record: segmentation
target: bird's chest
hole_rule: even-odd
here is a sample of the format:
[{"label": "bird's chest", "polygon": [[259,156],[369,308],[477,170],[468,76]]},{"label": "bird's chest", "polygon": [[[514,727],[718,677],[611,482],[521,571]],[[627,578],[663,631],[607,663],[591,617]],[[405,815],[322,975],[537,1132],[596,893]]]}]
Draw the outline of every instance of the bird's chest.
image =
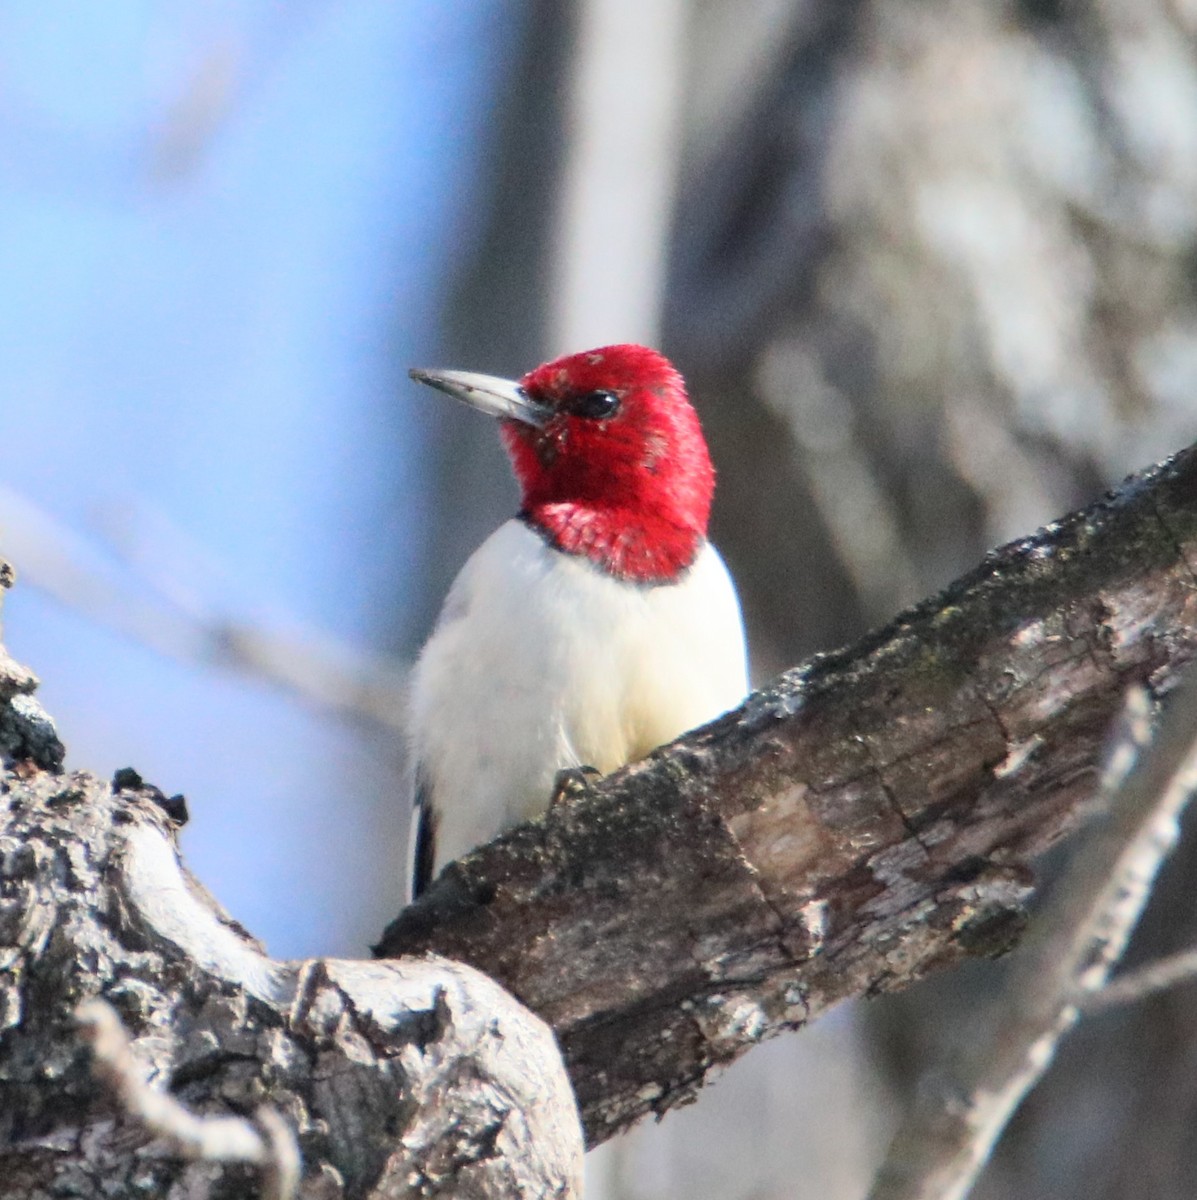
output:
[{"label": "bird's chest", "polygon": [[[462,740],[471,739],[471,771],[521,778],[538,790],[561,764],[588,764],[607,772],[684,729],[660,684],[685,675],[696,635],[683,591],[666,592],[610,578],[578,558],[561,554],[521,524],[512,522],[498,530],[467,564],[449,596],[441,622],[425,650],[414,681],[413,704],[417,738],[442,757],[461,752]],[[456,748],[447,744],[443,730],[460,730]]]},{"label": "bird's chest", "polygon": [[715,551],[706,545],[690,573],[676,584],[652,587],[623,583],[599,572],[585,560],[561,554],[518,521],[502,526],[469,560],[451,590],[435,632],[424,649],[413,676],[410,713],[411,752],[426,801],[438,816],[437,865],[545,808],[560,768],[587,764],[607,773],[738,704],[746,688],[743,636],[733,587]]},{"label": "bird's chest", "polygon": [[[519,546],[510,567],[473,589],[457,620],[438,631],[460,664],[460,677],[476,681],[476,693],[462,700],[478,712],[478,722],[497,757],[521,740],[537,753],[589,763],[606,772],[628,759],[630,740],[636,740],[636,697],[643,694],[643,682],[666,668],[669,629],[657,629],[643,589],[605,577],[583,562],[547,547],[537,538],[535,547]],[[532,569],[518,560],[526,553],[535,559]]]}]

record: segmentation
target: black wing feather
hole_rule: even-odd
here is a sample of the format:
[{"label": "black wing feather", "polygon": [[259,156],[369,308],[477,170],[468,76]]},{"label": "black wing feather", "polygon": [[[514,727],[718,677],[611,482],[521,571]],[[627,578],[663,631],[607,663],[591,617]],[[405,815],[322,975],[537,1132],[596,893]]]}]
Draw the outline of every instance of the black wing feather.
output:
[{"label": "black wing feather", "polygon": [[436,851],[437,814],[432,802],[431,788],[422,771],[418,767],[415,773],[412,849],[409,876],[410,882],[410,900],[416,900],[432,882]]}]

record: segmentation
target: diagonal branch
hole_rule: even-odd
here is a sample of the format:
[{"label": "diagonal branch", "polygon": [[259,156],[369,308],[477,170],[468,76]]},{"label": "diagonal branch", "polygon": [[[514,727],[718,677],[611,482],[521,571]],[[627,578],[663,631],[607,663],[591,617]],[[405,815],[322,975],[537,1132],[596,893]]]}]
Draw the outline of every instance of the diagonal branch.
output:
[{"label": "diagonal branch", "polygon": [[[787,673],[725,718],[674,743],[459,862],[383,937],[386,951],[435,949],[484,969],[548,1022],[559,1038],[591,1141],[692,1098],[710,1071],[776,1032],[801,1025],[844,997],[903,987],[933,968],[1006,949],[1020,933],[1032,859],[1086,816],[1105,732],[1131,683],[1162,694],[1197,652],[1197,449],[1129,481],[1090,509],[990,555],[976,571],[855,646]],[[132,1178],[150,1161],[109,1126],[95,1127],[94,1085],[64,1035],[80,997],[101,994],[117,1005],[139,1048],[193,1111],[251,1110],[266,1098],[296,1126],[308,1169],[349,1172],[351,1185],[423,1177],[456,1188],[464,1173],[500,1181],[526,1166],[568,1195],[576,1175],[577,1125],[569,1103],[546,1109],[546,1090],[568,1102],[560,1061],[527,1051],[552,1046],[546,1029],[522,1010],[495,1025],[503,994],[486,978],[444,961],[275,963],[210,908],[180,868],[157,791],[60,771],[62,745],[30,694],[37,681],[0,653],[0,863],[6,890],[0,932],[0,1027],[20,1033],[0,1041],[0,1091],[0,1176],[15,1196],[76,1169],[57,1146],[93,1147],[94,1178]],[[210,1165],[154,1161],[163,1180]],[[494,1058],[493,1078],[477,1071],[479,1046]],[[66,1055],[49,1073],[37,1064]]]},{"label": "diagonal branch", "polygon": [[1094,506],[1000,550],[953,586],[846,650],[814,659],[752,695],[738,711],[617,773],[581,800],[554,809],[449,868],[438,885],[387,929],[379,953],[436,950],[489,972],[553,1025],[564,1048],[590,1140],[599,1142],[648,1112],[661,1112],[693,1097],[708,1072],[782,1029],[797,1027],[845,997],[903,987],[935,967],[1008,948],[1021,929],[1033,858],[1077,825],[1094,790],[1104,734],[1132,682],[1161,693],[1197,651],[1197,452],[1192,448],[1126,482]]},{"label": "diagonal branch", "polygon": [[1083,1007],[1085,1014],[1099,1014],[1109,1010],[1137,1003],[1182,984],[1197,981],[1197,949],[1190,949],[1160,958],[1135,969],[1120,973],[1099,991],[1086,998]]},{"label": "diagonal branch", "polygon": [[1154,745],[1149,747],[1149,706],[1140,688],[1132,689],[1103,792],[1102,821],[1082,846],[1053,892],[994,1007],[988,1034],[971,1042],[967,1055],[924,1085],[913,1108],[899,1130],[870,1195],[873,1200],[959,1200],[969,1192],[1016,1107],[1049,1068],[1059,1041],[1077,1023],[1084,1000],[1100,995],[1112,966],[1119,960],[1150,894],[1159,868],[1177,840],[1178,822],[1197,784],[1197,681],[1190,678],[1169,703]]},{"label": "diagonal branch", "polygon": [[119,568],[56,518],[0,482],[0,550],[20,565],[21,575],[66,605],[168,657],[195,666],[234,670],[276,687],[310,705],[393,732],[402,730],[407,680],[403,665],[356,649],[317,629],[290,620],[270,622],[248,614],[231,612],[211,586],[208,571],[197,548],[179,551],[187,543],[183,532],[168,527],[162,540],[172,546],[174,563],[190,562],[185,578],[175,578],[162,565],[161,547],[153,570],[145,553],[130,553],[129,530],[112,548],[121,562]]}]

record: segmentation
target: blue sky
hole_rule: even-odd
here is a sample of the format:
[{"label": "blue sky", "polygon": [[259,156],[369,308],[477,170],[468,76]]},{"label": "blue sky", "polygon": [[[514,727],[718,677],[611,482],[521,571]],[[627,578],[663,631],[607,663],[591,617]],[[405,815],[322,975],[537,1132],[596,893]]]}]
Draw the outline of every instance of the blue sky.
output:
[{"label": "blue sky", "polygon": [[[162,557],[215,564],[203,583],[218,605],[273,621],[296,617],[365,647],[393,632],[406,600],[400,585],[418,566],[424,501],[418,397],[403,370],[435,355],[442,288],[473,235],[472,202],[495,97],[521,9],[492,0],[272,4],[230,3],[0,4],[0,434],[6,483],[90,539],[118,512],[133,513],[162,540]],[[187,792],[193,816],[183,842],[190,864],[225,904],[280,955],[360,950],[396,907],[401,802],[386,747],[261,685],[168,661],[38,592],[29,579],[5,603],[8,646],[44,677],[43,700],[58,719],[74,765],[106,774],[129,763],[166,790]]]}]

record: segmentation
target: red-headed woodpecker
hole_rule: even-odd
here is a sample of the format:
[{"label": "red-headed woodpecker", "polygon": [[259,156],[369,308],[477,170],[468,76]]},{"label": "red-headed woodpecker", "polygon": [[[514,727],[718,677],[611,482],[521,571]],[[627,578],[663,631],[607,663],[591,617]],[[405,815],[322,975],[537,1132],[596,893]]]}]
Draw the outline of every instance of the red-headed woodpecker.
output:
[{"label": "red-headed woodpecker", "polygon": [[513,381],[468,372],[412,370],[411,376],[497,418],[521,489],[521,509],[474,552],[456,578],[413,674],[408,738],[415,796],[410,891],[417,896],[444,864],[548,806],[560,770],[587,767],[608,772],[736,706],[747,692],[745,640],[735,588],[722,559],[705,537],[715,477],[704,438],[679,373],[660,353],[637,345],[615,345],[556,359]]}]

